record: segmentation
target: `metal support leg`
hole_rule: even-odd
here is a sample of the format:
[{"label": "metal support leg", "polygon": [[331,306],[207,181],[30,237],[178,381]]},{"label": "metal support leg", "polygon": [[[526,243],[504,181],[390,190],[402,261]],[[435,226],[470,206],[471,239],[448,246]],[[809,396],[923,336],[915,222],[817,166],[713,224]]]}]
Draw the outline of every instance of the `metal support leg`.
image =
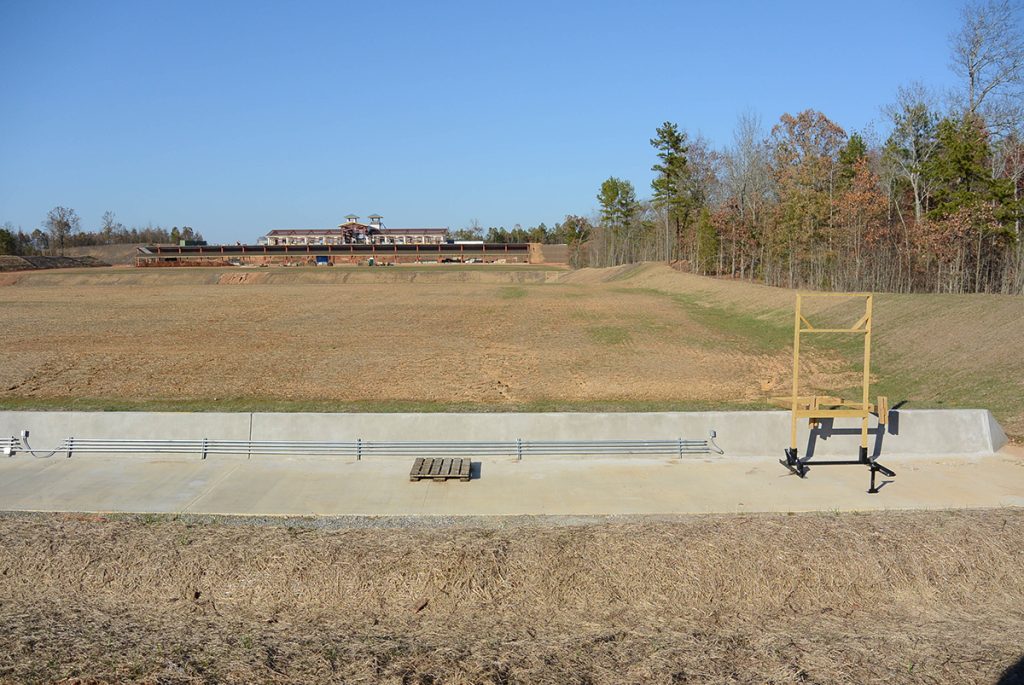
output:
[{"label": "metal support leg", "polygon": [[895,477],[895,472],[882,465],[872,461],[870,463],[871,479],[868,494],[876,494],[880,491],[876,485],[876,473],[881,473],[887,477]]},{"label": "metal support leg", "polygon": [[780,460],[780,462],[798,476],[804,478],[807,472],[807,466],[798,458],[798,450],[795,448],[786,448],[785,453],[786,458],[785,461]]}]

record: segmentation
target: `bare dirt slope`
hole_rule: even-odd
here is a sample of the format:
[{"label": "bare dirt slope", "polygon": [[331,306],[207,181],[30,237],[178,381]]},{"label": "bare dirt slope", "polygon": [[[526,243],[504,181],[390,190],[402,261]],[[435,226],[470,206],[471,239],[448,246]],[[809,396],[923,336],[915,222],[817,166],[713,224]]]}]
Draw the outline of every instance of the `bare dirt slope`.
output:
[{"label": "bare dirt slope", "polygon": [[0,255],[0,273],[5,274],[4,285],[16,283],[18,279],[17,272],[50,269],[79,269],[84,268],[107,267],[111,265],[90,256],[73,257],[69,256],[26,256]]},{"label": "bare dirt slope", "polygon": [[1024,512],[1005,510],[898,514],[701,517],[655,521],[544,522],[396,520],[300,521],[291,526],[35,515],[0,517],[0,682],[281,683],[850,683],[1020,683],[1024,639]]},{"label": "bare dirt slope", "polygon": [[[174,269],[104,270],[18,274],[0,293],[5,325],[0,331],[0,405],[11,407],[367,409],[674,408],[764,406],[765,397],[789,392],[793,292],[782,289],[687,275],[660,264],[569,271],[533,267],[344,269]],[[1024,357],[1017,351],[1024,332],[1024,297],[879,294],[876,303],[874,373],[878,391],[911,406],[975,406],[992,408],[1013,437],[1024,437]],[[842,391],[858,382],[856,354],[848,346],[809,348],[805,388]],[[850,314],[849,308],[836,307],[822,315]]]},{"label": "bare dirt slope", "polygon": [[71,247],[65,249],[66,254],[73,257],[90,256],[110,264],[125,265],[135,264],[135,260],[139,248],[145,244],[134,244],[96,245],[89,246]]}]

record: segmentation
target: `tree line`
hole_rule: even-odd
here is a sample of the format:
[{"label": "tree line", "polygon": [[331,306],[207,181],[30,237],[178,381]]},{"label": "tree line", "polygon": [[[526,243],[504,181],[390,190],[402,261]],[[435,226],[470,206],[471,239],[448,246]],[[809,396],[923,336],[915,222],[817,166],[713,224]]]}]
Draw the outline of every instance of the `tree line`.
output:
[{"label": "tree line", "polygon": [[646,260],[668,260],[701,274],[729,276],[791,287],[851,290],[1024,293],[1024,199],[1024,37],[1014,4],[998,0],[964,7],[960,31],[951,38],[952,63],[963,87],[942,99],[918,83],[901,89],[895,102],[883,109],[891,133],[882,139],[868,132],[848,132],[821,112],[811,109],[783,116],[767,131],[754,113],[740,115],[731,145],[717,150],[701,136],[691,136],[674,122],[665,122],[650,141],[657,158],[651,198],[639,200],[632,182],[612,176],[602,183],[598,195],[599,215],[589,219],[568,216],[568,239],[575,263],[603,266]]},{"label": "tree line", "polygon": [[555,223],[554,227],[549,227],[543,222],[534,227],[524,228],[517,223],[511,230],[504,227],[490,227],[485,230],[474,219],[469,226],[449,232],[449,238],[456,240],[476,240],[491,243],[530,243],[559,244],[567,242],[567,235],[562,223]]},{"label": "tree line", "polygon": [[74,209],[58,206],[49,211],[41,228],[36,228],[28,233],[6,221],[0,228],[0,254],[17,255],[63,255],[66,248],[97,245],[177,243],[181,240],[203,240],[202,235],[190,227],[173,227],[169,230],[159,226],[133,227],[129,228],[117,221],[114,212],[108,211],[103,214],[100,228],[94,231],[82,231],[80,218]]}]

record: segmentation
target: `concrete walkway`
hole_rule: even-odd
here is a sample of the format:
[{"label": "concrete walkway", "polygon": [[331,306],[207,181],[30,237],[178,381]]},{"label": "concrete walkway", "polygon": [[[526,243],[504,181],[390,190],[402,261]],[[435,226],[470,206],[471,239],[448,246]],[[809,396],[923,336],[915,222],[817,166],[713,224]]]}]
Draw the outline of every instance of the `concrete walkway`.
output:
[{"label": "concrete walkway", "polygon": [[813,467],[805,481],[791,475],[773,458],[743,458],[696,460],[557,460],[522,462],[499,460],[475,464],[472,482],[409,482],[410,461],[348,462],[336,460],[217,460],[142,458],[35,459],[24,455],[0,459],[0,510],[255,515],[582,515],[945,508],[1024,506],[1024,451],[1009,447],[991,456],[944,458],[908,457],[884,459],[898,474],[875,495],[866,494],[868,469],[858,466]]}]

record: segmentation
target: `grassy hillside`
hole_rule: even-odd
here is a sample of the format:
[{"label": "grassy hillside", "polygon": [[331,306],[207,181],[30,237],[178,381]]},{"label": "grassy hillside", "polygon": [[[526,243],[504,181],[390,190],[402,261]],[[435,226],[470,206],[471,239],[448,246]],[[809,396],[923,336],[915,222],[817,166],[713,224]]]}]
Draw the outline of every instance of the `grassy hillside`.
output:
[{"label": "grassy hillside", "polygon": [[[1024,438],[1024,354],[1020,351],[1024,334],[1024,297],[995,295],[879,294],[875,296],[873,343],[873,394],[885,394],[894,402],[905,401],[907,408],[979,407],[991,409],[1015,438]],[[739,282],[705,278],[672,271],[660,265],[648,265],[615,282],[626,288],[651,290],[672,298],[718,330],[733,330],[738,338],[791,354],[795,296],[792,291]],[[854,370],[859,370],[860,343],[837,335],[818,343],[819,348],[838,351]],[[810,305],[825,320],[852,322],[857,318],[854,305],[823,306]],[[839,384],[836,391],[850,391]],[[579,273],[584,280],[594,275]],[[781,394],[789,391],[788,380]]]},{"label": "grassy hillside", "polygon": [[[9,322],[0,332],[0,408],[365,411],[644,410],[767,407],[766,397],[789,393],[793,291],[690,275],[651,264],[570,272],[540,268],[420,267],[381,269],[167,269],[11,274],[0,282],[0,301]],[[875,303],[874,391],[908,407],[987,407],[994,411],[1012,436],[1024,438],[1024,356],[1018,352],[1024,333],[1024,297],[880,294]],[[833,337],[806,348],[805,390],[847,393],[859,382],[860,362],[856,340]],[[850,304],[811,311],[817,319],[853,322],[858,316]]]}]

